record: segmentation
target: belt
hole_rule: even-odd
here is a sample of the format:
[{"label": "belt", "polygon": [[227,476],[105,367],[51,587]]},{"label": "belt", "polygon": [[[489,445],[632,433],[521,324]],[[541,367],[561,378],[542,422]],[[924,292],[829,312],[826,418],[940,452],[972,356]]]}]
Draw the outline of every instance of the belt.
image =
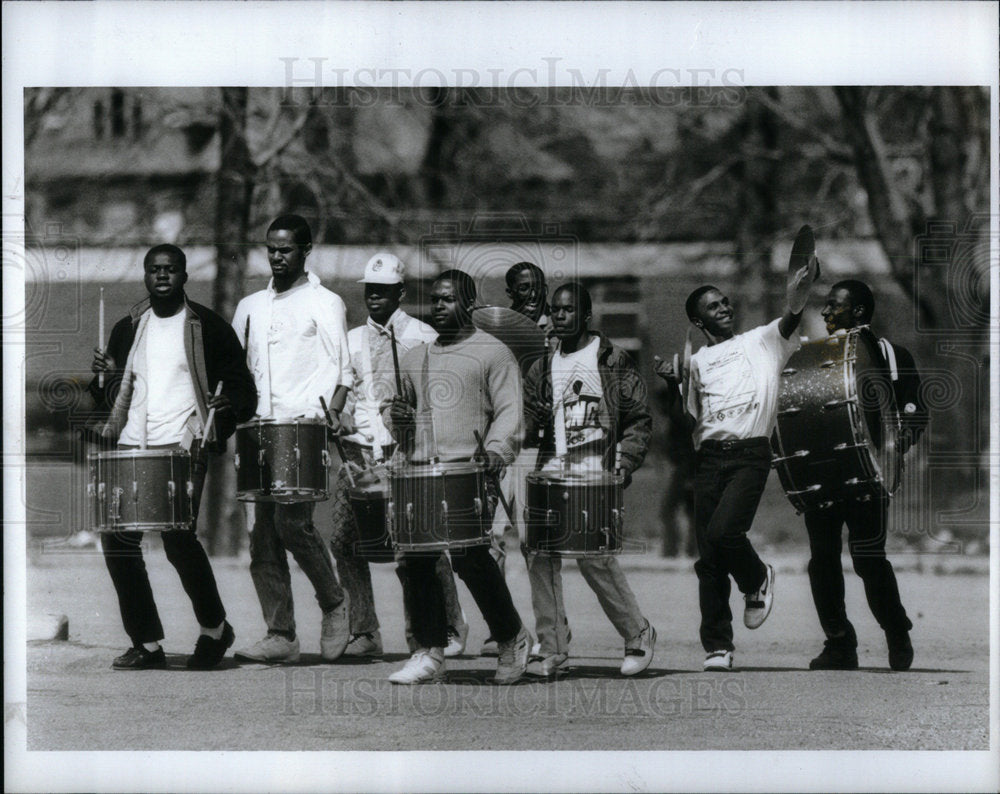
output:
[{"label": "belt", "polygon": [[717,451],[726,452],[743,449],[748,449],[763,446],[769,446],[771,441],[766,437],[755,437],[747,439],[732,439],[720,440],[712,439],[704,440],[701,444],[701,449],[707,451]]}]

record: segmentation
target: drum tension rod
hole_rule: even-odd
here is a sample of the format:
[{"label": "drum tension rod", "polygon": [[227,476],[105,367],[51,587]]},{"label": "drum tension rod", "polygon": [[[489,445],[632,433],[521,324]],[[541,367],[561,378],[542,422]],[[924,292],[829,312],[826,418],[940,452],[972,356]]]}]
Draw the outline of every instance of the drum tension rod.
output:
[{"label": "drum tension rod", "polygon": [[790,416],[798,414],[802,411],[802,407],[789,407],[778,412],[778,416]]},{"label": "drum tension rod", "polygon": [[811,454],[809,450],[798,450],[790,455],[778,457],[772,459],[772,465],[796,458],[806,457]]}]

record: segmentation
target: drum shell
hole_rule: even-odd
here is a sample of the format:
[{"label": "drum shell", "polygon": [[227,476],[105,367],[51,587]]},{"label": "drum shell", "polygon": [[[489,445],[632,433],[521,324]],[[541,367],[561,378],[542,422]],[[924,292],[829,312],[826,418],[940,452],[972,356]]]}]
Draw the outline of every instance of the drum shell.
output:
[{"label": "drum shell", "polygon": [[776,428],[772,441],[775,463],[783,489],[798,512],[819,509],[843,500],[885,498],[898,488],[900,462],[897,451],[897,417],[892,385],[877,340],[867,328],[862,328],[804,345],[790,357],[781,375]]},{"label": "drum shell", "polygon": [[483,466],[471,463],[440,463],[391,468],[392,503],[390,509],[394,545],[397,550],[409,552],[434,552],[488,544],[491,519],[487,504]]},{"label": "drum shell", "polygon": [[395,558],[390,527],[390,515],[388,509],[391,499],[391,488],[387,482],[378,482],[366,485],[359,485],[349,490],[348,494],[358,531],[358,540],[353,543],[353,551],[355,556],[368,562],[380,563],[394,562]]},{"label": "drum shell", "polygon": [[170,449],[152,450],[137,449],[96,452],[88,455],[89,471],[88,498],[91,503],[92,526],[96,532],[116,532],[121,531],[154,532],[194,529],[193,503],[194,491],[191,473],[191,457],[187,451]]},{"label": "drum shell", "polygon": [[258,419],[237,426],[236,437],[237,498],[241,501],[290,503],[325,500],[329,498],[329,475],[330,459],[327,449],[327,428],[320,419]]},{"label": "drum shell", "polygon": [[607,473],[586,476],[566,475],[544,472],[534,472],[526,476],[525,547],[532,552],[545,555],[575,557],[601,556],[620,553],[622,549],[624,512],[623,507],[623,477]]}]

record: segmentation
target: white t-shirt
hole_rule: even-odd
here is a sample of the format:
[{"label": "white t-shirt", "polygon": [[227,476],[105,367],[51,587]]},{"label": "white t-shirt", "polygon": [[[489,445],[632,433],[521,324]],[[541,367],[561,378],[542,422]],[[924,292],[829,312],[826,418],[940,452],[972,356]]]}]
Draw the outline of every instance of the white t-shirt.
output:
[{"label": "white t-shirt", "polygon": [[597,360],[600,339],[596,335],[587,346],[570,354],[564,354],[560,351],[551,357],[551,367],[553,394],[553,406],[556,416],[556,435],[557,451],[561,445],[559,436],[563,433],[567,452],[604,440],[604,429],[600,426],[598,408],[603,394]]},{"label": "white t-shirt", "polygon": [[[234,315],[233,326],[240,340],[248,346],[248,363],[258,389],[258,415],[263,418],[322,417],[320,394],[329,402],[338,385],[353,386],[347,342],[346,313],[343,299],[323,287],[315,274],[307,273],[305,278],[287,291],[278,294],[271,282],[268,287],[241,300]],[[246,327],[249,316],[249,335]]]},{"label": "white t-shirt", "polygon": [[780,373],[790,355],[801,346],[799,337],[794,333],[790,339],[781,337],[778,319],[766,325],[758,327],[718,344],[701,348],[691,359],[691,379],[687,407],[696,421],[693,437],[695,447],[699,448],[704,440],[728,440],[770,436],[776,420]]},{"label": "white t-shirt", "polygon": [[134,395],[129,407],[128,418],[118,444],[137,445],[164,445],[180,443],[184,434],[186,422],[197,409],[195,390],[185,351],[184,336],[186,313],[183,309],[171,317],[161,318],[151,311],[144,336],[133,358],[133,370],[136,378]]}]

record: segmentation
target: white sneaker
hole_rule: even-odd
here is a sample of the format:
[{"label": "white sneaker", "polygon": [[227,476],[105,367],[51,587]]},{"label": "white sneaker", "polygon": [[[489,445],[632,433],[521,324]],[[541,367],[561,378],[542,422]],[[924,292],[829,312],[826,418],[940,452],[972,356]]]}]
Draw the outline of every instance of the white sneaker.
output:
[{"label": "white sneaker", "polygon": [[499,649],[497,641],[490,636],[484,641],[479,654],[481,656],[497,656],[499,653]]},{"label": "white sneaker", "polygon": [[234,658],[248,661],[282,663],[291,663],[298,662],[300,657],[300,648],[298,639],[290,640],[281,635],[270,633],[250,647],[239,650],[234,653]]},{"label": "white sneaker", "polygon": [[420,648],[412,655],[403,668],[389,676],[389,681],[394,684],[411,685],[443,681],[445,674],[445,664],[443,650],[439,648],[424,649]]},{"label": "white sneaker", "polygon": [[377,629],[375,632],[356,634],[352,635],[350,640],[344,652],[344,656],[361,657],[377,657],[383,655],[383,647],[380,633]]},{"label": "white sneaker", "polygon": [[755,629],[762,625],[770,613],[773,605],[775,572],[773,566],[766,564],[766,572],[764,580],[759,589],[755,592],[744,595],[745,600],[744,623],[747,628]]},{"label": "white sneaker", "polygon": [[647,619],[645,627],[636,638],[625,644],[625,655],[620,669],[621,675],[630,676],[643,671],[649,666],[653,658],[656,639],[656,632]]},{"label": "white sneaker", "polygon": [[532,643],[532,638],[523,625],[515,638],[506,642],[498,643],[499,658],[494,683],[503,685],[512,684],[519,680],[526,671],[529,653]]},{"label": "white sneaker", "polygon": [[720,650],[709,653],[706,657],[704,664],[704,671],[718,671],[727,672],[733,670],[733,651]]},{"label": "white sneaker", "polygon": [[320,643],[321,656],[324,661],[333,661],[343,655],[351,638],[349,619],[349,595],[345,592],[343,601],[337,607],[323,614]]},{"label": "white sneaker", "polygon": [[564,653],[555,653],[543,658],[541,662],[541,674],[546,677],[554,677],[559,669],[563,665],[568,661],[568,654]]},{"label": "white sneaker", "polygon": [[444,655],[447,659],[459,656],[464,653],[466,646],[469,629],[468,625],[466,624],[457,628],[449,626],[447,632],[448,643],[444,650]]},{"label": "white sneaker", "polygon": [[534,661],[542,661],[546,658],[542,652],[540,641],[535,641],[532,646],[529,655],[529,662]]}]

